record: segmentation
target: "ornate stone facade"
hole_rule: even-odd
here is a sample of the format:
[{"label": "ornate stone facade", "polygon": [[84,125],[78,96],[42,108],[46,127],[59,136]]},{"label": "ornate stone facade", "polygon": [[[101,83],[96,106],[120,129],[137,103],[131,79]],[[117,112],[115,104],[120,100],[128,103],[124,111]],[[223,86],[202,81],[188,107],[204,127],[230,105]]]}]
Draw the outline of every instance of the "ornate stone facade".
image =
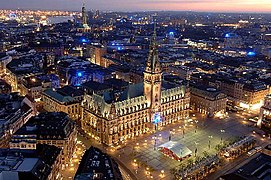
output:
[{"label": "ornate stone facade", "polygon": [[132,84],[125,90],[121,92],[107,92],[100,94],[85,95],[82,105],[82,119],[81,124],[84,131],[97,140],[110,146],[120,144],[129,138],[134,137],[147,132],[151,132],[156,130],[163,126],[170,124],[177,121],[182,121],[189,116],[190,93],[188,87],[184,85],[175,84],[175,86],[170,88],[163,86],[162,79],[162,74],[161,67],[158,56],[158,46],[156,42],[156,33],[154,33],[150,47],[150,51],[144,74],[144,83]]}]

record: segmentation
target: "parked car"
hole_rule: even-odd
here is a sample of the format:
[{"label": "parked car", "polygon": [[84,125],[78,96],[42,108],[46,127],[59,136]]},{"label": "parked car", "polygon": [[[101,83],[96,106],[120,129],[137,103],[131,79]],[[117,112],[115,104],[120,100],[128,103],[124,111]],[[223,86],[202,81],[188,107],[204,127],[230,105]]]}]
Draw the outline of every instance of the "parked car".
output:
[{"label": "parked car", "polygon": [[258,152],[262,151],[262,147],[260,146],[253,148]]},{"label": "parked car", "polygon": [[250,150],[247,154],[248,156],[252,156],[257,153],[257,150],[255,149]]}]

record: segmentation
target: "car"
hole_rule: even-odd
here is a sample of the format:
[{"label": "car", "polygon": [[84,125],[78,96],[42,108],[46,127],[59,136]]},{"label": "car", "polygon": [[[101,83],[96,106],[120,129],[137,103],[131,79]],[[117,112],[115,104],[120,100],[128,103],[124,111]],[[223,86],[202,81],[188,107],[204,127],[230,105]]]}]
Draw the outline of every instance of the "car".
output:
[{"label": "car", "polygon": [[189,120],[188,118],[188,122],[192,122],[194,121],[190,118]]},{"label": "car", "polygon": [[247,154],[248,156],[252,156],[258,152],[254,149],[250,150]]},{"label": "car", "polygon": [[265,138],[266,137],[266,133],[264,131],[260,130],[253,130],[252,133],[254,134],[258,134],[260,137]]},{"label": "car", "polygon": [[230,156],[229,152],[225,152],[224,155],[224,157],[229,158]]},{"label": "car", "polygon": [[258,152],[262,151],[262,147],[260,146],[253,148]]}]

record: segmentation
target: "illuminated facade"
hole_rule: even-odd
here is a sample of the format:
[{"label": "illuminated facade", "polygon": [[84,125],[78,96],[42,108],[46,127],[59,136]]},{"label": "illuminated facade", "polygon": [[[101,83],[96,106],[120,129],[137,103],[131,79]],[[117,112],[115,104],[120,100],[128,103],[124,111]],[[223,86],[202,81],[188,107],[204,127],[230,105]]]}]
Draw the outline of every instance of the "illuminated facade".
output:
[{"label": "illuminated facade", "polygon": [[68,114],[71,119],[75,120],[79,120],[81,118],[80,116],[81,112],[80,104],[83,98],[83,92],[69,86],[64,87],[56,90],[50,89],[45,90],[42,94],[42,98],[41,98],[43,105],[43,107],[46,111],[51,112],[64,112]]},{"label": "illuminated facade", "polygon": [[177,85],[173,87],[166,87],[162,81],[162,74],[161,67],[158,56],[158,46],[156,42],[156,33],[154,33],[150,47],[150,51],[144,74],[144,82],[136,84],[130,85],[124,91],[118,92],[107,92],[100,94],[85,95],[82,105],[82,115],[81,124],[84,131],[97,140],[107,145],[116,145],[123,142],[127,139],[147,132],[151,132],[174,122],[181,121],[189,116],[189,111],[190,95],[189,88],[184,85]]},{"label": "illuminated facade", "polygon": [[19,96],[16,92],[11,94],[2,94],[0,97],[0,103],[1,101],[0,108],[1,109],[0,118],[2,123],[0,127],[0,148],[4,148],[8,147],[8,143],[12,135],[26,123],[30,118],[36,114],[36,110],[32,102],[26,97]]},{"label": "illuminated facade", "polygon": [[218,88],[219,89],[229,97],[229,99],[239,106],[244,108],[253,110],[258,109],[260,108],[263,102],[265,96],[269,93],[269,89],[268,88],[264,83],[257,81],[247,82],[243,82],[235,80],[228,79],[224,79],[222,80],[216,80],[216,84]]},{"label": "illuminated facade", "polygon": [[77,131],[74,122],[68,118],[67,114],[62,112],[54,112],[52,113],[41,113],[37,116],[33,117],[23,126],[17,131],[13,135],[9,144],[11,149],[37,149],[38,144],[43,144],[52,145],[61,148],[61,160],[62,168],[64,168],[66,163],[70,161],[74,152],[76,144],[77,136]]},{"label": "illuminated facade", "polygon": [[107,54],[106,48],[100,45],[87,45],[87,56],[90,57],[90,61],[95,64],[99,65],[103,67],[107,67],[109,66],[105,59],[102,57]]},{"label": "illuminated facade", "polygon": [[257,123],[257,124],[259,127],[264,126],[270,128],[271,126],[271,96],[270,94],[265,97],[264,105],[260,108],[259,119]]},{"label": "illuminated facade", "polygon": [[220,91],[214,88],[196,87],[191,87],[191,99],[190,104],[193,110],[195,110],[203,114],[206,114],[211,117],[215,115],[222,114],[224,114],[226,111],[227,96]]}]

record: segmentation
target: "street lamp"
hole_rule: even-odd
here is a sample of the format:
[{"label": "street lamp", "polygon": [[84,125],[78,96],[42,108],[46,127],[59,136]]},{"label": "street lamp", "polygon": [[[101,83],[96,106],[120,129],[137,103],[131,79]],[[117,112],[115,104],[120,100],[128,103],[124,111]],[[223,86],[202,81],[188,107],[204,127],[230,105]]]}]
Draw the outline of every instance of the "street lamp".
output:
[{"label": "street lamp", "polygon": [[208,143],[209,150],[211,146],[211,138],[212,140],[213,136],[208,136],[209,140],[209,145]]},{"label": "street lamp", "polygon": [[154,151],[156,148],[157,138],[155,134],[154,139]]},{"label": "street lamp", "polygon": [[198,124],[197,126],[198,120],[197,120],[195,121],[196,125],[195,134],[197,132]]},{"label": "street lamp", "polygon": [[195,147],[196,145],[195,152],[195,158],[197,155],[197,150],[198,152],[197,145],[200,143],[195,142]]},{"label": "street lamp", "polygon": [[225,133],[225,130],[223,129],[220,130],[221,134],[221,142],[223,145],[223,133]]},{"label": "street lamp", "polygon": [[185,124],[183,127],[183,139],[185,135]]},{"label": "street lamp", "polygon": [[146,174],[149,175],[150,175],[149,168],[147,166],[146,170]]}]

